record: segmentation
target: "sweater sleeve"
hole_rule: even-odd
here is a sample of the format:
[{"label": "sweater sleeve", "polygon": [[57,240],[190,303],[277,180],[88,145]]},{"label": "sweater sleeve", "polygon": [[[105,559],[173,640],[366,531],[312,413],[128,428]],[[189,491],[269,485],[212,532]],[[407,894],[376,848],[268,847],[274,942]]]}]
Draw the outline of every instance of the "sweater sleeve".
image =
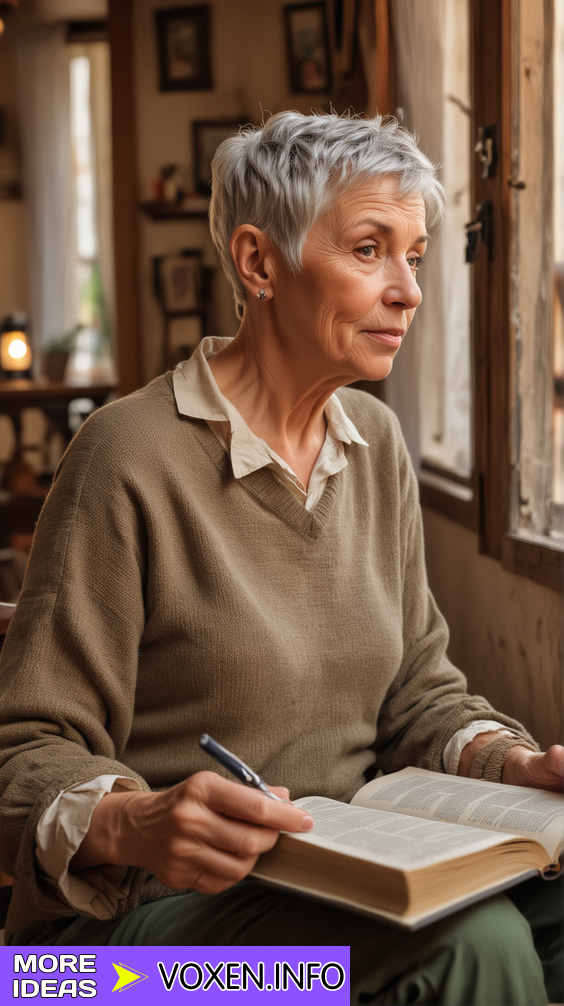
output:
[{"label": "sweater sleeve", "polygon": [[478,775],[500,782],[504,757],[512,744],[518,743],[537,751],[538,746],[520,723],[493,708],[483,696],[468,696],[465,676],[447,658],[448,629],[428,586],[425,563],[423,530],[417,480],[398,425],[394,417],[400,460],[398,471],[401,498],[399,548],[401,555],[403,656],[399,670],[387,693],[380,711],[376,747],[378,767],[387,773],[412,765],[436,771],[444,771],[443,752],[452,736],[475,720],[494,720],[513,732],[514,740],[501,735],[494,743],[500,750],[500,758],[490,760],[490,772],[485,762]]},{"label": "sweater sleeve", "polygon": [[[38,870],[35,855],[35,833],[41,815],[63,789],[102,774],[135,778],[143,789],[149,789],[148,783],[120,761],[130,732],[134,706],[139,646],[145,623],[144,590],[144,531],[143,508],[133,489],[134,479],[123,472],[118,452],[108,448],[108,426],[91,420],[67,451],[40,516],[21,596],[3,648],[0,678],[0,852],[2,869],[24,885],[45,919],[76,913],[62,903]],[[145,870],[131,870],[126,880],[130,890],[129,909],[148,876]]]}]

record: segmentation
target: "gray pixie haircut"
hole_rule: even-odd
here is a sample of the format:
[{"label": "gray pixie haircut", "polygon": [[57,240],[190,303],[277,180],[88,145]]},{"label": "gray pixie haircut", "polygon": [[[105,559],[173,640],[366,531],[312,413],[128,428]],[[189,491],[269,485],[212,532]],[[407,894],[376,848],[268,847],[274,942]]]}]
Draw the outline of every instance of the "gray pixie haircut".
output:
[{"label": "gray pixie haircut", "polygon": [[227,277],[233,288],[238,317],[242,317],[247,294],[228,250],[232,234],[242,224],[254,225],[270,237],[292,271],[298,272],[302,264],[302,252],[309,232],[317,220],[330,210],[344,189],[373,179],[394,176],[398,181],[398,193],[404,197],[416,193],[422,197],[426,213],[426,225],[430,230],[440,222],[444,213],[445,195],[434,165],[418,148],[416,137],[391,117],[362,118],[348,113],[339,117],[336,113],[304,115],[291,110],[271,116],[259,129],[248,125],[219,145],[212,163],[212,193],[210,209],[211,235]]}]

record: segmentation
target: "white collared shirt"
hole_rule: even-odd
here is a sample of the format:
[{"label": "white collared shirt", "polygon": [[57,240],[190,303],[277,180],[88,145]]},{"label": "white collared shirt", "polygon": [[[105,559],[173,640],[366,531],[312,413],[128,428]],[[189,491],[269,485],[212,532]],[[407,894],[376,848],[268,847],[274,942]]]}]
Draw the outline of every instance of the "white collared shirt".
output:
[{"label": "white collared shirt", "polygon": [[173,387],[178,410],[182,415],[206,420],[230,457],[234,477],[238,479],[264,467],[271,469],[276,476],[308,510],[312,510],[321,497],[328,479],[347,465],[346,446],[352,443],[368,446],[344,410],[336,394],[331,395],[324,408],[327,427],[325,440],[313,468],[307,489],[284,459],[275,453],[262,438],[253,433],[237,409],[220,391],[207,361],[213,355],[227,346],[231,340],[226,338],[206,338],[199,345],[191,357],[177,366],[173,374]]}]

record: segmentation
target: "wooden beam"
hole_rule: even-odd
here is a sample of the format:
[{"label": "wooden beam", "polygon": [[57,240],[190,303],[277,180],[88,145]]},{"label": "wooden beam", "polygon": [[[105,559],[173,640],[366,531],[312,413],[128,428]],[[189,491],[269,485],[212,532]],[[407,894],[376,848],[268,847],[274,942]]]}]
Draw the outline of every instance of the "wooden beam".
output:
[{"label": "wooden beam", "polygon": [[374,0],[375,4],[376,39],[376,99],[378,113],[385,115],[391,113],[390,46],[391,42],[390,31],[389,0]]},{"label": "wooden beam", "polygon": [[503,536],[509,526],[509,450],[510,428],[509,395],[510,356],[509,313],[509,263],[510,249],[509,192],[507,178],[509,95],[504,80],[507,74],[507,36],[508,0],[493,5],[490,0],[471,0],[474,63],[473,70],[473,133],[476,141],[479,126],[493,125],[497,127],[498,162],[492,177],[482,179],[478,162],[474,161],[473,202],[489,201],[492,211],[492,253],[490,261],[482,242],[474,267],[474,376],[475,398],[475,466],[481,489],[480,549],[493,558],[501,559]]},{"label": "wooden beam", "polygon": [[116,303],[116,342],[119,392],[123,395],[138,389],[143,382],[138,285],[139,212],[138,207],[137,150],[132,29],[133,0],[109,0],[108,21],[111,58],[112,136],[114,243]]}]

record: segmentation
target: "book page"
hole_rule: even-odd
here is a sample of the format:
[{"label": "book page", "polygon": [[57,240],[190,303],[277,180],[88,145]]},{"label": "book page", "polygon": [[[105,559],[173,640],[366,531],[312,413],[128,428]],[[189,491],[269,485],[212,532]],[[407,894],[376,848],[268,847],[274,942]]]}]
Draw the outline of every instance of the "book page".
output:
[{"label": "book page", "polygon": [[408,768],[399,772],[373,780],[356,794],[351,803],[385,811],[493,831],[520,835],[527,838],[534,838],[542,844],[553,862],[557,859],[564,845],[564,795],[523,787],[498,784],[432,772],[421,769]]},{"label": "book page", "polygon": [[309,811],[315,819],[314,831],[306,834],[292,834],[292,838],[305,843],[335,850],[357,858],[378,863],[402,870],[423,867],[501,844],[504,838],[469,827],[458,827],[448,823],[425,821],[417,818],[357,807],[320,797],[307,797],[294,802],[299,806]]}]

